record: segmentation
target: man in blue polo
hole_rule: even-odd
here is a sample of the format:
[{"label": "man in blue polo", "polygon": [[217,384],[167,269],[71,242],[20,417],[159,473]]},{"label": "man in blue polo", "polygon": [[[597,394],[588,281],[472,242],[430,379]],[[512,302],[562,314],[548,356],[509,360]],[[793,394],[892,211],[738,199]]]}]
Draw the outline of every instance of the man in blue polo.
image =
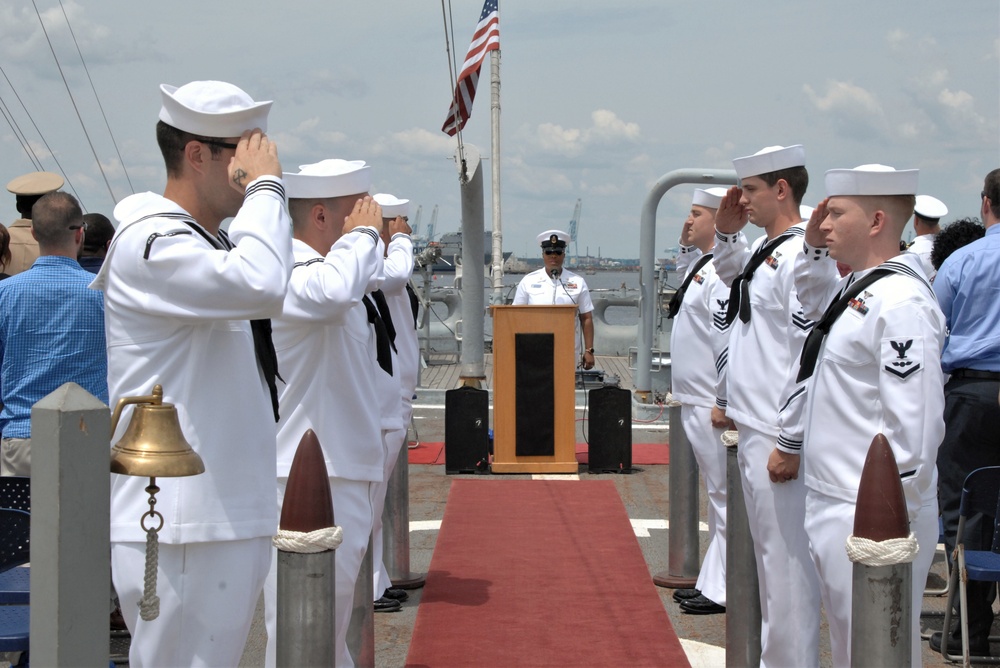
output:
[{"label": "man in blue polo", "polygon": [[29,269],[0,283],[0,394],[3,404],[0,420],[2,443],[0,450],[0,475],[30,475],[31,408],[36,402],[67,382],[75,382],[102,401],[108,403],[107,372],[103,304],[101,294],[87,288],[93,276],[79,265],[77,258],[86,230],[80,205],[72,195],[55,191],[42,197],[32,207],[31,230],[39,245],[40,256]]}]

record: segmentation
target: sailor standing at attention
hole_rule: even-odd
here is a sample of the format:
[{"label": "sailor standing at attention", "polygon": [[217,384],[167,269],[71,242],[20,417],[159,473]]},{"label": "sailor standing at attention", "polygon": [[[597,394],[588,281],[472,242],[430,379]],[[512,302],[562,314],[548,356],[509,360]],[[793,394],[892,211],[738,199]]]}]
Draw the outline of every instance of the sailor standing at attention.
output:
[{"label": "sailor standing at attention", "polygon": [[581,276],[563,268],[567,243],[571,239],[568,234],[559,230],[547,230],[536,238],[542,248],[544,267],[529,273],[519,282],[512,305],[533,305],[574,304],[578,307],[578,324],[575,339],[575,351],[583,369],[592,369],[595,362],[593,313],[594,309],[586,282]]},{"label": "sailor standing at attention", "polygon": [[[768,461],[778,440],[777,415],[791,393],[800,349],[813,323],[803,316],[793,285],[793,265],[801,251],[805,225],[798,210],[808,185],[803,146],[768,147],[751,156],[732,160],[742,187],[730,187],[716,214],[715,268],[720,280],[731,288],[727,317],[731,324],[727,355],[720,359],[720,406],[735,423],[739,433],[738,459],[757,566],[762,615],[761,666],[818,666],[819,613],[817,580],[803,526],[805,487],[795,473],[784,474],[791,482],[776,485],[768,473]],[[738,234],[749,221],[766,231],[749,252]]]},{"label": "sailor standing at attention", "polygon": [[[137,604],[143,589],[146,536],[138,520],[148,509],[145,478],[111,474],[111,528],[113,580],[131,636],[130,664],[136,666],[238,665],[271,558],[271,539],[278,525],[273,490],[275,477],[276,365],[268,318],[280,314],[292,265],[290,225],[276,146],[264,133],[271,102],[256,102],[233,84],[202,80],[179,87],[161,85],[162,107],[155,133],[168,171],[164,194],[142,193],[125,198],[113,211],[119,223],[105,262],[91,286],[104,291],[110,401],[151,393],[155,384],[163,385],[163,400],[176,406],[182,432],[205,463],[203,475],[158,479],[157,509],[165,518],[159,536],[159,617],[151,621],[140,620]],[[127,406],[111,442],[120,440],[132,416]],[[219,225],[232,216],[227,235]]]},{"label": "sailor standing at attention", "polygon": [[[313,429],[323,449],[337,525],[343,527],[343,540],[336,553],[336,666],[354,665],[345,643],[352,612],[355,588],[372,529],[375,493],[383,478],[384,456],[380,428],[379,400],[372,362],[378,342],[362,299],[376,284],[381,271],[383,250],[379,237],[382,227],[382,211],[367,194],[371,181],[370,169],[364,162],[332,159],[301,167],[301,172],[285,174],[294,234],[294,265],[282,315],[274,321],[275,346],[286,383],[281,392],[282,419],[279,424],[277,462],[277,500],[280,508],[296,448],[306,430]],[[268,634],[265,665],[276,665],[277,570],[273,562],[265,590],[265,623]]]},{"label": "sailor standing at attention", "polygon": [[725,612],[726,598],[726,523],[727,453],[721,439],[724,429],[713,426],[711,416],[717,394],[717,375],[715,361],[725,348],[727,329],[718,329],[714,323],[725,317],[728,289],[716,278],[712,252],[715,234],[715,215],[726,188],[695,189],[690,212],[682,227],[677,272],[685,277],[670,305],[669,317],[674,319],[671,335],[672,367],[672,397],[681,403],[682,424],[705,482],[708,499],[709,544],[694,589],[677,589],[672,596],[688,614],[716,614]]},{"label": "sailor standing at attention", "polygon": [[[412,419],[412,403],[419,376],[420,353],[416,327],[418,301],[409,283],[414,267],[413,246],[408,223],[409,201],[382,192],[372,197],[382,208],[383,224],[381,237],[385,247],[382,290],[395,332],[394,376],[400,385],[401,412],[403,431],[394,433],[394,439],[399,441],[393,452],[393,444],[389,442],[384,479],[387,493],[390,478],[400,456],[405,456],[406,430]],[[376,611],[391,611],[399,607],[390,605],[388,601],[406,601],[409,594],[403,589],[393,587],[383,556],[382,517],[381,512],[375,519],[373,531],[373,561],[374,593],[376,597]]]},{"label": "sailor standing at attention", "polygon": [[931,261],[931,253],[933,249],[935,237],[941,230],[939,223],[941,218],[948,214],[948,210],[944,203],[936,198],[926,195],[917,195],[913,216],[913,229],[916,236],[906,249],[910,252],[916,254],[920,258],[922,267],[927,278],[932,281],[936,274],[935,270]]},{"label": "sailor standing at attention", "polygon": [[[805,525],[830,631],[833,666],[851,666],[852,589],[853,565],[845,549],[846,540],[853,532],[859,484],[872,439],[882,432],[894,453],[904,491],[910,527],[919,546],[912,570],[912,601],[920,602],[938,538],[936,455],[944,434],[944,391],[940,356],[944,340],[944,318],[917,255],[898,251],[900,238],[913,209],[918,170],[897,171],[882,165],[864,165],[857,168],[828,170],[825,180],[828,199],[821,203],[806,228],[804,252],[796,258],[795,285],[806,316],[818,323],[805,344],[797,377],[798,387],[779,415],[780,436],[777,445],[789,465],[800,457],[806,492]],[[911,622],[912,665],[921,665],[919,622],[920,604],[913,606]],[[853,273],[841,279],[830,278],[834,261],[849,265]]]}]

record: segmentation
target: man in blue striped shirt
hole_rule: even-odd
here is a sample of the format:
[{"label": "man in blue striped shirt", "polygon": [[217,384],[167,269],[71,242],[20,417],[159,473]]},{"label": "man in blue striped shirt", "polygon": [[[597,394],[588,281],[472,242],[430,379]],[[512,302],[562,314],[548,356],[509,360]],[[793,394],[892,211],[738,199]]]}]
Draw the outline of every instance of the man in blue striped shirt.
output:
[{"label": "man in blue striped shirt", "polygon": [[66,382],[75,382],[102,401],[108,403],[106,352],[102,293],[88,288],[93,276],[81,267],[76,259],[84,238],[86,228],[80,206],[72,195],[60,191],[43,196],[32,208],[32,233],[39,243],[40,256],[29,269],[0,283],[0,396],[3,406],[0,416],[0,475],[30,475],[31,407]]}]

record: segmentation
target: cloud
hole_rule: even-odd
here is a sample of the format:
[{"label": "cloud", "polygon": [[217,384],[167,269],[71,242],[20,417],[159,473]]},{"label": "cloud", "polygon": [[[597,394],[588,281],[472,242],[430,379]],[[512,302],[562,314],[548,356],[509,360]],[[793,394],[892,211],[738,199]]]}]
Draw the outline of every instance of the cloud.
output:
[{"label": "cloud", "polygon": [[540,123],[534,133],[535,145],[541,152],[566,157],[578,157],[593,146],[603,146],[637,143],[641,133],[639,124],[622,120],[612,110],[598,109],[591,113],[591,126],[584,128],[568,128],[552,123]]},{"label": "cloud", "polygon": [[824,95],[818,93],[808,84],[803,85],[803,90],[817,111],[821,112],[829,118],[838,131],[856,140],[864,140],[883,135],[888,130],[884,110],[875,95],[861,87],[845,81],[829,81]]},{"label": "cloud", "polygon": [[449,157],[454,154],[456,147],[456,140],[440,132],[431,132],[424,128],[413,128],[378,138],[374,143],[371,150],[373,155],[400,155],[415,158],[432,158]]}]

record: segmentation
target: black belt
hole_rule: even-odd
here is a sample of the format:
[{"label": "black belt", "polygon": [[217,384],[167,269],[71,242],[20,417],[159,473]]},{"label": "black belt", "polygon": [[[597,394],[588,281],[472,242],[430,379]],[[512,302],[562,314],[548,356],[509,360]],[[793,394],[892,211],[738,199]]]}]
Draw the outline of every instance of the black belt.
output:
[{"label": "black belt", "polygon": [[951,372],[951,378],[964,379],[974,379],[1000,381],[1000,372],[962,368],[960,369],[956,369]]}]

